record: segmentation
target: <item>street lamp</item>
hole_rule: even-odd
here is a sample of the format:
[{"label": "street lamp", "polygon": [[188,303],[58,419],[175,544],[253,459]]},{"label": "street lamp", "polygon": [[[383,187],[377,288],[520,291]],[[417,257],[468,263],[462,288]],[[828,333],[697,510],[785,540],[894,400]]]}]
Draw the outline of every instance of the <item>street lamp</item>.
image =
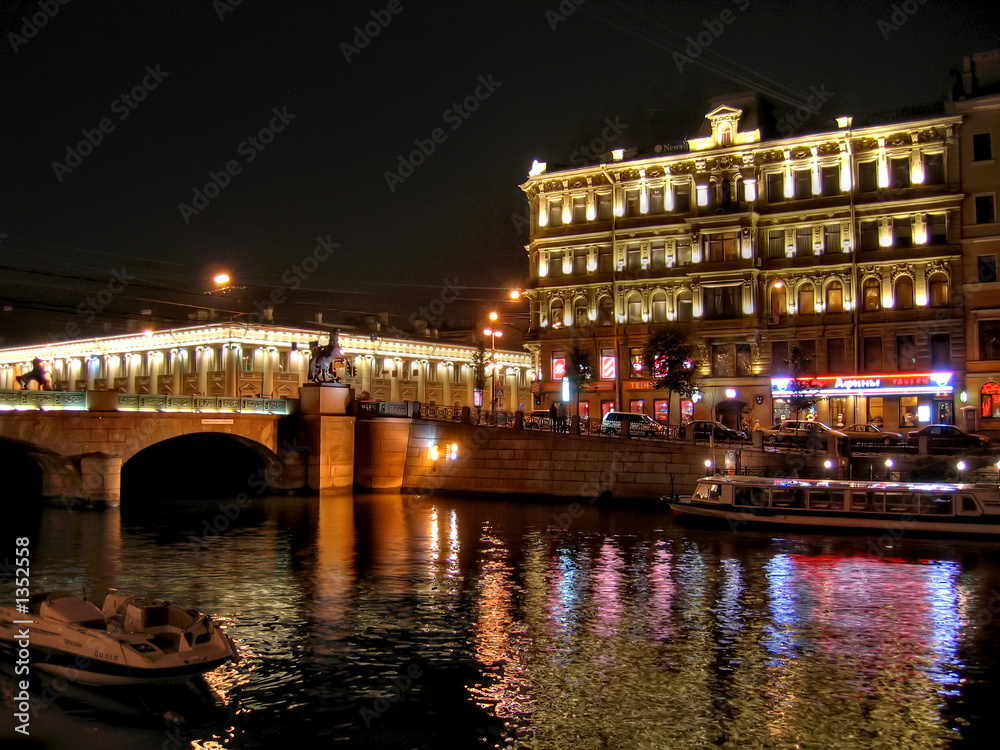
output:
[{"label": "street lamp", "polygon": [[[497,395],[496,376],[498,365],[496,358],[496,339],[503,336],[503,332],[498,328],[488,327],[482,332],[491,339],[491,351],[490,362],[488,366],[491,376],[491,411],[497,411]],[[496,312],[491,312],[489,316],[490,321],[495,324],[499,317]]]}]

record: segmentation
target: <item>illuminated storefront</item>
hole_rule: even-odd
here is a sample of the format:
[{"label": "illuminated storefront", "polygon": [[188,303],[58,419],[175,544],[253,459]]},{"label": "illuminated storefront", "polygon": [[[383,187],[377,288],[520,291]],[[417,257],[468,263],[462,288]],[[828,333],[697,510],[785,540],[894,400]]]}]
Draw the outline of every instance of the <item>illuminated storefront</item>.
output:
[{"label": "illuminated storefront", "polygon": [[798,397],[805,401],[815,401],[815,406],[808,411],[818,420],[834,426],[844,426],[849,415],[859,414],[861,419],[891,428],[916,428],[929,423],[954,423],[954,374],[950,372],[931,372],[927,373],[897,373],[856,376],[809,376],[796,379],[785,377],[771,377],[771,393],[775,420],[796,417],[792,408],[794,399]]}]

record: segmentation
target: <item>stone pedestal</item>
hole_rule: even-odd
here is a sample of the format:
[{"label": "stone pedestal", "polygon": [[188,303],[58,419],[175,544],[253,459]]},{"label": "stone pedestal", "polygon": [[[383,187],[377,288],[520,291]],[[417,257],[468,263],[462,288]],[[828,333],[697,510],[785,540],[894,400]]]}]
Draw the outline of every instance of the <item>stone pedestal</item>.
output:
[{"label": "stone pedestal", "polygon": [[83,488],[85,502],[92,506],[114,507],[120,505],[121,493],[121,470],[123,463],[121,457],[104,453],[94,453],[80,456],[80,472]]},{"label": "stone pedestal", "polygon": [[301,410],[303,414],[312,416],[317,415],[343,416],[348,414],[354,399],[354,389],[346,385],[331,383],[310,383],[302,386],[300,390]]}]

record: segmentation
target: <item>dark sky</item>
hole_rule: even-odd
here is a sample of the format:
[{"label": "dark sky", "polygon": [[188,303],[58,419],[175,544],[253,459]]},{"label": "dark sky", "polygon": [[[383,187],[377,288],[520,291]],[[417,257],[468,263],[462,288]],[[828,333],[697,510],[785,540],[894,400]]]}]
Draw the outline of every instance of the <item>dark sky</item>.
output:
[{"label": "dark sky", "polygon": [[[190,309],[164,301],[197,305],[213,268],[228,267],[253,298],[299,284],[331,313],[389,310],[398,325],[442,295],[445,278],[465,289],[442,317],[472,319],[492,307],[502,289],[525,280],[527,230],[515,217],[527,210],[520,188],[533,158],[567,165],[575,151],[600,136],[607,120],[626,125],[614,146],[641,148],[697,134],[711,96],[756,88],[789,110],[817,90],[827,99],[802,129],[827,129],[838,114],[868,115],[944,99],[963,55],[998,47],[996,2],[921,2],[891,3],[588,0],[584,2],[294,2],[185,0],[157,4],[39,0],[3,4],[0,90],[6,111],[0,147],[4,192],[0,207],[0,345],[15,345],[40,334],[56,339],[68,322],[133,315],[150,308],[165,322],[184,319]],[[238,170],[197,215],[180,209],[229,163]],[[428,148],[438,127],[435,150],[390,190],[386,175],[423,140]],[[689,65],[674,58],[699,33],[710,42]],[[365,24],[378,35],[344,54]],[[282,128],[257,146],[248,140],[273,123]],[[453,108],[478,92],[475,111],[460,114]],[[318,236],[340,245],[314,256]],[[68,148],[87,152],[74,167]],[[87,303],[105,288],[106,305]],[[127,275],[128,287],[115,286],[115,273]],[[123,102],[138,85],[140,102]]]}]

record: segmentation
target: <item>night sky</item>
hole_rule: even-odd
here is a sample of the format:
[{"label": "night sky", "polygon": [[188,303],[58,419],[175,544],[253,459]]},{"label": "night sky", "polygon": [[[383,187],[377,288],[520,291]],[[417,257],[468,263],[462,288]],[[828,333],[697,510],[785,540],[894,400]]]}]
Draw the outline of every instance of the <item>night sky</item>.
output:
[{"label": "night sky", "polygon": [[5,186],[0,211],[0,347],[64,337],[69,324],[116,333],[145,310],[155,326],[181,325],[204,300],[213,270],[228,268],[242,288],[216,304],[239,309],[277,289],[287,298],[276,312],[282,323],[303,324],[315,309],[331,319],[387,310],[398,327],[442,295],[446,280],[463,291],[440,315],[449,325],[474,322],[527,277],[524,181],[533,158],[557,164],[579,163],[612,122],[620,132],[606,146],[641,149],[697,135],[712,96],[757,88],[772,100],[781,116],[820,91],[822,101],[799,131],[830,129],[837,115],[852,114],[856,123],[944,100],[963,55],[998,48],[996,2],[759,2],[755,0],[632,2],[609,0],[534,2],[266,2],[262,0],[192,0],[154,4],[37,0],[4,3],[0,15],[4,124],[0,155]]}]

